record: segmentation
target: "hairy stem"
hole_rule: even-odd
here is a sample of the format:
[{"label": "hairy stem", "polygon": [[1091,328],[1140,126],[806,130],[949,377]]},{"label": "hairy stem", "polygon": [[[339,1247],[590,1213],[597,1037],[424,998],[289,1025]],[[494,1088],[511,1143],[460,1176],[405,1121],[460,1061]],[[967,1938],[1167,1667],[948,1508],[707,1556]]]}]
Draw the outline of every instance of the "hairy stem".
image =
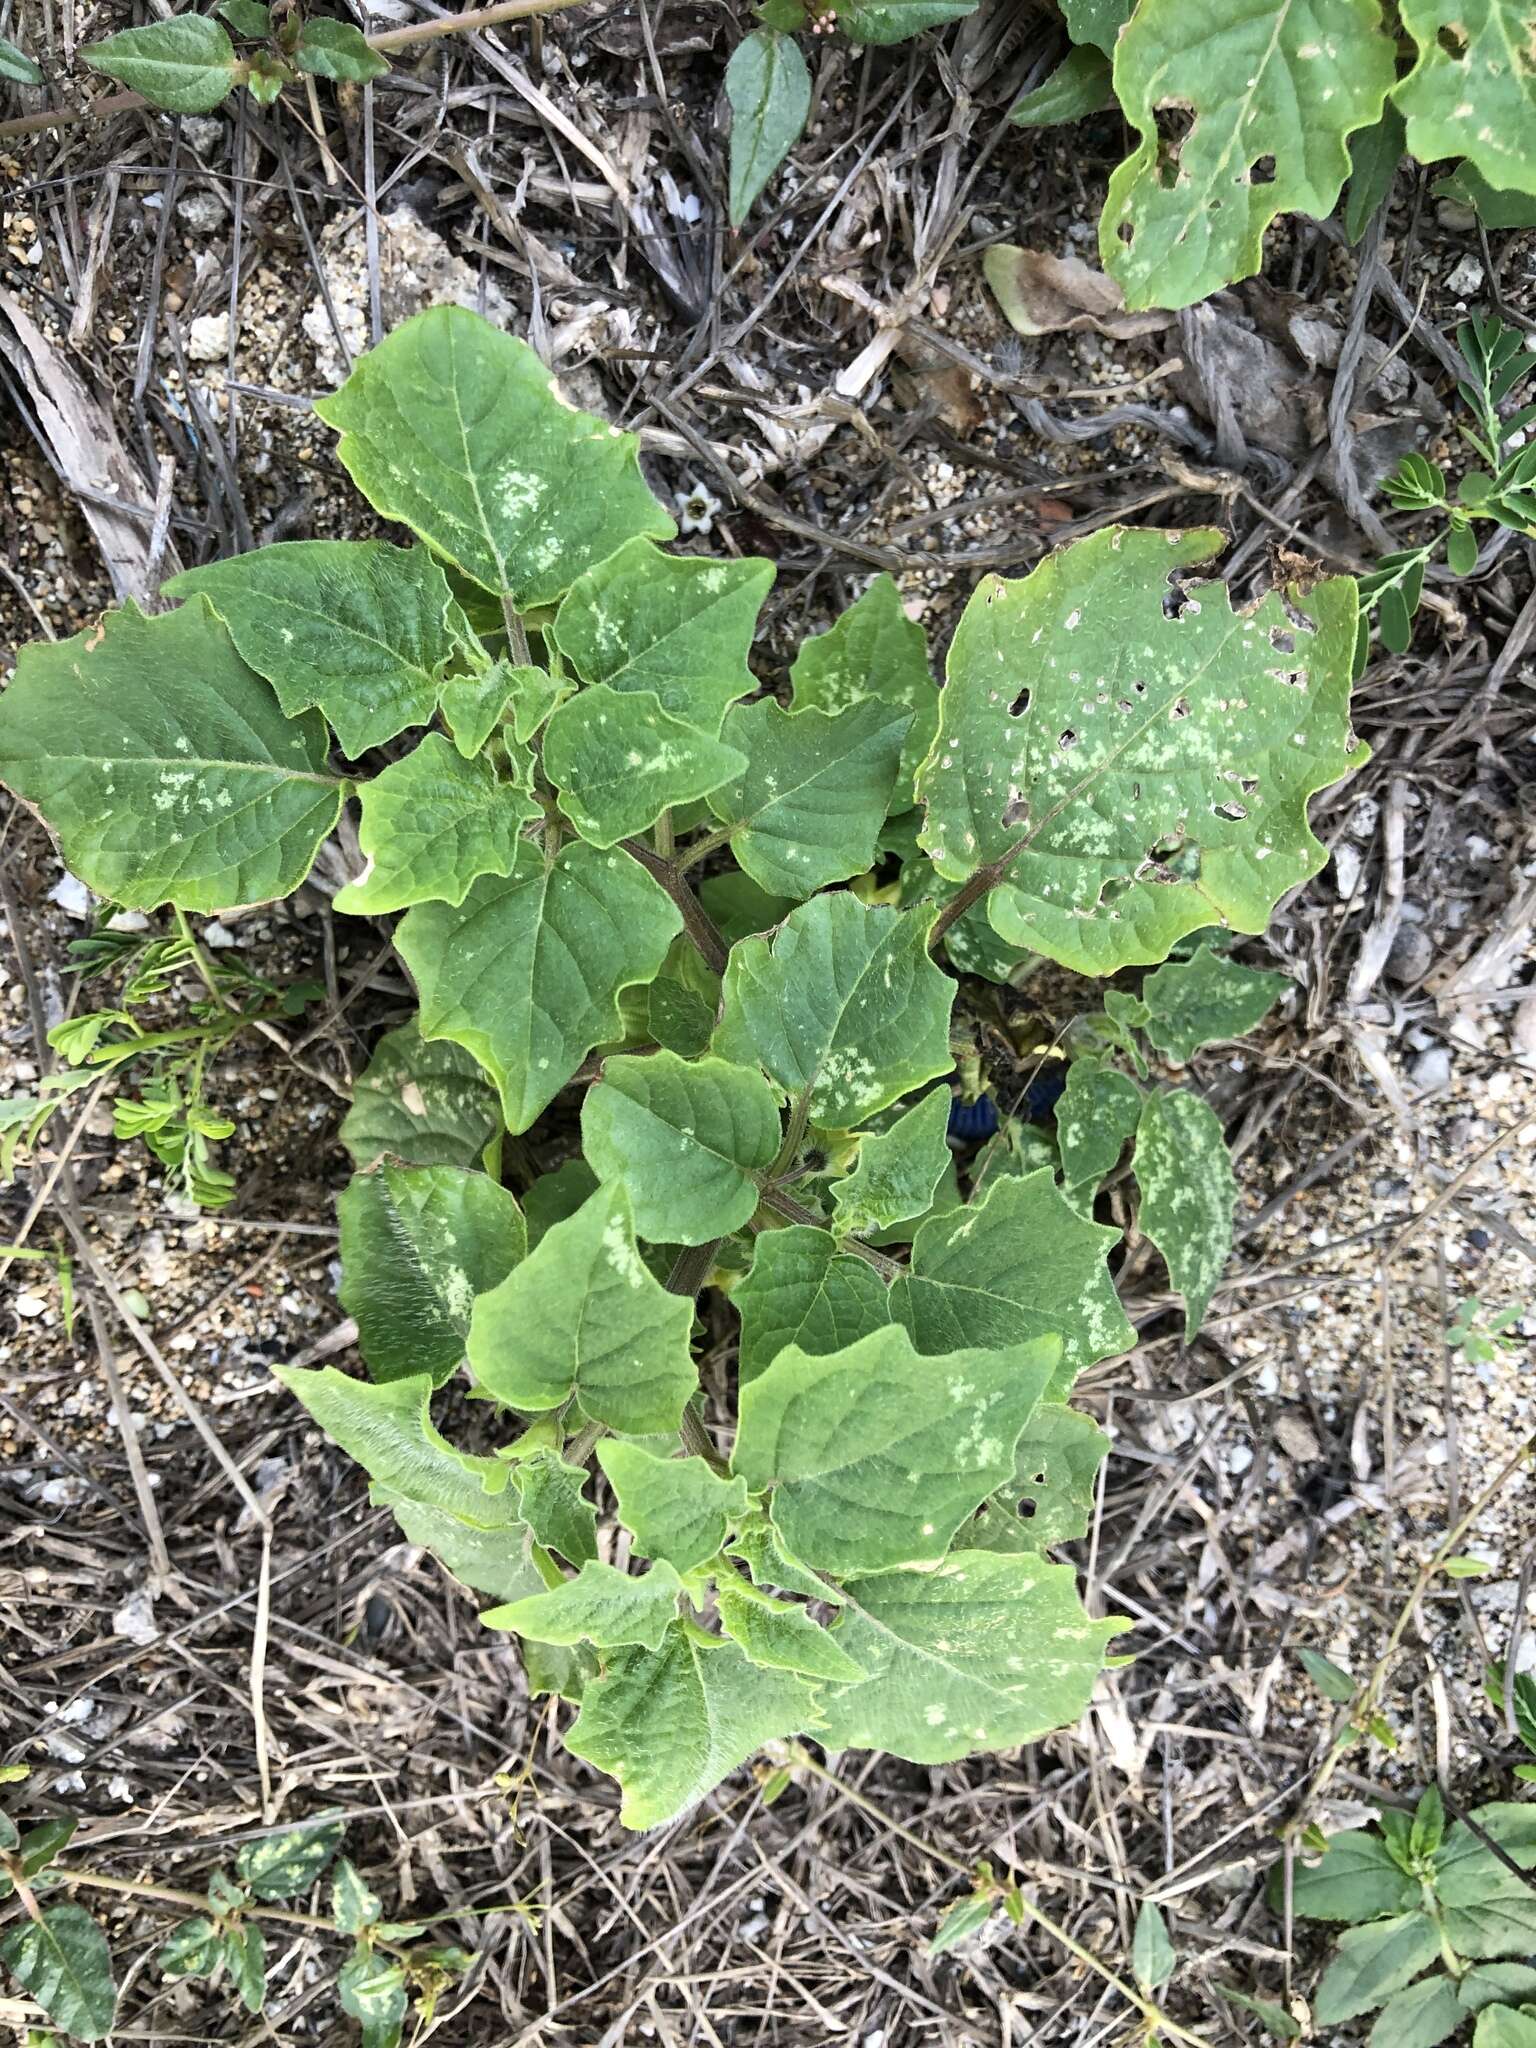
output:
[{"label": "hairy stem", "polygon": [[780,1151],[768,1170],[769,1182],[778,1181],[794,1165],[804,1142],[809,1121],[810,1103],[810,1088],[806,1087],[794,1098]]},{"label": "hairy stem", "polygon": [[701,956],[715,973],[724,973],[729,948],[677,866],[637,838],[626,838],[619,843],[666,891],[682,914],[687,935]]}]

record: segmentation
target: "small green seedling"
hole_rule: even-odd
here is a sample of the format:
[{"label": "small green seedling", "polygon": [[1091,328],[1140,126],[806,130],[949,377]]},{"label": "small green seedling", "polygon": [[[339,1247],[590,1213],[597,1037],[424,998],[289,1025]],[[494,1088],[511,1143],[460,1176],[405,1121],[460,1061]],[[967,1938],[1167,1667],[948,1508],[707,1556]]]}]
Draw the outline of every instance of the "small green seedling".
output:
[{"label": "small green seedling", "polygon": [[1530,1313],[1529,1304],[1519,1301],[1496,1310],[1489,1308],[1476,1297],[1468,1297],[1459,1304],[1455,1319],[1445,1332],[1446,1343],[1474,1364],[1490,1364],[1519,1352],[1523,1347],[1523,1340],[1513,1333],[1516,1326]]}]

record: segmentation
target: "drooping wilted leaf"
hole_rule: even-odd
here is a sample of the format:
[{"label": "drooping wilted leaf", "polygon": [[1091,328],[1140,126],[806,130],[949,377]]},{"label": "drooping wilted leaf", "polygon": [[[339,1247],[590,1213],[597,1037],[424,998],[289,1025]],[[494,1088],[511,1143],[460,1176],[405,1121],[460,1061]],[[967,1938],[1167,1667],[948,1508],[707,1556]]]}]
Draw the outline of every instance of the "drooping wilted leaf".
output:
[{"label": "drooping wilted leaf", "polygon": [[764,26],[743,38],[730,57],[723,82],[732,113],[729,156],[728,205],[731,224],[739,226],[802,132],[810,104],[811,86],[805,59],[793,37]]},{"label": "drooping wilted leaf", "polygon": [[729,1527],[747,1511],[747,1488],[741,1477],[720,1478],[701,1457],[662,1457],[641,1445],[607,1438],[597,1445],[597,1457],[616,1495],[620,1518],[631,1533],[635,1552],[642,1556],[667,1562],[679,1573],[687,1573],[714,1558],[724,1544]]},{"label": "drooping wilted leaf", "polygon": [[593,1048],[619,1032],[618,992],[653,978],[683,920],[661,887],[623,851],[604,853],[578,840],[564,844],[551,861],[538,846],[520,841],[511,875],[477,879],[460,907],[428,902],[409,911],[396,931],[396,944],[417,985],[423,1036],[456,1040],[474,1054],[498,1084],[509,1129],[526,1131]]},{"label": "drooping wilted leaf", "polygon": [[1164,1257],[1173,1285],[1185,1298],[1186,1342],[1197,1333],[1230,1254],[1237,1189],[1220,1119],[1202,1098],[1182,1089],[1149,1096],[1137,1125],[1134,1165],[1141,1196],[1138,1224]]},{"label": "drooping wilted leaf", "polygon": [[357,1320],[359,1346],[373,1378],[381,1382],[427,1372],[440,1385],[463,1361],[475,1298],[499,1286],[526,1255],[526,1229],[514,1195],[485,1175],[450,1166],[406,1167],[385,1162],[354,1177],[338,1200],[342,1267],[341,1306]]},{"label": "drooping wilted leaf", "polygon": [[0,776],[38,808],[57,838],[66,864],[91,890],[125,907],[152,909],[167,901],[205,913],[284,896],[298,887],[339,813],[344,785],[326,771],[326,734],[319,717],[286,718],[270,686],[244,663],[206,599],[197,598],[176,612],[148,618],[130,603],[75,639],[22,647],[14,680],[0,699]]},{"label": "drooping wilted leaf", "polygon": [[756,1242],[752,1268],[731,1297],[742,1319],[738,1373],[742,1387],[767,1368],[782,1350],[791,1345],[814,1357],[839,1351],[892,1321],[886,1286],[871,1266],[860,1258],[839,1251],[831,1234],[820,1228],[796,1225],[760,1234]]},{"label": "drooping wilted leaf", "polygon": [[515,865],[521,828],[543,813],[527,789],[500,777],[491,761],[482,755],[466,760],[444,734],[428,733],[415,749],[362,786],[359,844],[368,861],[363,873],[337,891],[333,907],[347,915],[380,915],[431,900],[459,905],[480,875],[508,876]]},{"label": "drooping wilted leaf", "polygon": [[658,1651],[676,1615],[683,1582],[670,1564],[660,1560],[643,1574],[628,1573],[596,1560],[585,1562],[576,1576],[551,1589],[484,1612],[479,1618],[486,1627],[514,1632],[548,1644],[568,1647],[585,1640],[603,1649],[631,1644]]},{"label": "drooping wilted leaf", "polygon": [[[1262,267],[1264,231],[1279,213],[1296,210],[1322,219],[1332,212],[1349,171],[1348,137],[1378,120],[1395,76],[1395,53],[1376,0],[1280,0],[1275,6],[1235,12],[1221,0],[1143,0],[1113,45],[1113,84],[1124,113],[1142,140],[1112,176],[1100,227],[1101,260],[1123,286],[1129,307],[1189,305]],[[1175,105],[1193,116],[1192,125],[1178,142],[1165,142],[1159,133],[1157,112]],[[1272,160],[1272,178],[1254,175],[1263,159]]]},{"label": "drooping wilted leaf", "polygon": [[480,1160],[490,1139],[502,1128],[498,1095],[485,1070],[468,1050],[450,1041],[424,1042],[414,1021],[382,1035],[355,1086],[352,1103],[338,1133],[357,1167],[365,1167],[386,1153],[412,1165],[472,1166]]},{"label": "drooping wilted leaf", "polygon": [[539,1413],[574,1399],[582,1415],[627,1434],[674,1430],[698,1381],[688,1345],[693,1313],[691,1300],[667,1292],[646,1268],[636,1246],[628,1196],[620,1184],[599,1188],[572,1217],[553,1224],[524,1262],[474,1302],[468,1341],[469,1359],[478,1385],[514,1409]]},{"label": "drooping wilted leaf", "polygon": [[356,363],[346,383],[314,411],[341,435],[337,454],[365,498],[385,517],[399,520],[486,591],[511,597],[521,610],[556,600],[588,569],[635,536],[670,537],[675,527],[639,475],[637,438],[562,403],[534,350],[461,307],[439,305],[408,319]]},{"label": "drooping wilted leaf", "polygon": [[650,828],[667,808],[702,798],[745,770],[747,757],[706,732],[664,712],[654,693],[592,685],[566,701],[550,718],[544,739],[543,766],[560,795],[562,809],[585,839],[602,849]]},{"label": "drooping wilted leaf", "polygon": [[1531,46],[1532,24],[1528,0],[1401,0],[1402,22],[1417,47],[1417,63],[1393,94],[1406,123],[1408,151],[1422,163],[1464,155],[1492,188],[1502,191],[1536,193],[1536,69]]},{"label": "drooping wilted leaf", "polygon": [[1000,876],[987,899],[992,925],[1005,940],[1043,953],[1078,971],[1105,976],[1122,965],[1163,960],[1177,939],[1219,917],[1241,931],[1261,931],[1278,897],[1320,867],[1325,853],[1306,822],[1307,798],[1366,759],[1363,748],[1349,752],[1348,703],[1357,606],[1352,581],[1330,579],[1289,610],[1272,591],[1251,614],[1234,613],[1223,584],[1197,583],[1175,598],[1169,573],[1209,558],[1216,536],[1109,529],[1056,553],[1019,583],[989,577],[970,600],[950,651],[939,738],[918,780],[928,816],[922,839],[943,876],[958,883],[987,867]]},{"label": "drooping wilted leaf", "polygon": [[938,726],[938,692],[929,667],[926,639],[922,627],[905,614],[898,586],[890,575],[882,572],[826,632],[803,642],[791,669],[794,710],[814,709],[833,714],[872,697],[913,715],[902,748],[892,807],[899,810],[911,806],[914,775],[931,745]]},{"label": "drooping wilted leaf", "polygon": [[1185,1063],[1204,1045],[1239,1037],[1255,1027],[1292,983],[1285,974],[1247,967],[1201,945],[1188,959],[1168,962],[1144,980],[1140,996],[1147,1013],[1144,1029],[1149,1040],[1176,1063]]},{"label": "drooping wilted leaf", "polygon": [[190,11],[143,27],[129,28],[81,50],[81,55],[91,68],[140,93],[151,105],[176,114],[204,114],[219,106],[235,86],[235,52],[223,27],[211,18]]},{"label": "drooping wilted leaf", "polygon": [[463,626],[441,567],[425,547],[398,548],[378,540],[359,541],[284,541],[177,575],[165,584],[166,595],[189,599],[201,592],[224,621],[243,660],[270,682],[288,716],[317,707],[334,727],[345,753],[354,758],[408,728],[430,722],[444,669],[455,653]]},{"label": "drooping wilted leaf", "polygon": [[863,1235],[924,1215],[931,1206],[938,1185],[951,1159],[946,1137],[952,1097],[947,1086],[938,1086],[882,1132],[867,1133],[860,1139],[857,1165],[852,1174],[831,1184],[834,1229],[841,1234]]},{"label": "drooping wilted leaf", "polygon": [[0,1960],[38,2005],[50,2021],[73,2039],[89,2042],[105,2039],[113,2028],[117,1997],[107,1939],[85,1909],[71,1903],[43,1908],[40,1920],[22,1919],[0,1937]]}]

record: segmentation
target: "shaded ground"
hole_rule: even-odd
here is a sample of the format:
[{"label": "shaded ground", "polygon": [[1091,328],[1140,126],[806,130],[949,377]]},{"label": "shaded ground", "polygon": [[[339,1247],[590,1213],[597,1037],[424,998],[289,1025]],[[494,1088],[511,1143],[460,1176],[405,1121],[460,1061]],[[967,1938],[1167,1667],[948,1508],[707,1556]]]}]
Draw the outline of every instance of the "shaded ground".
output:
[{"label": "shaded ground", "polygon": [[[1096,1603],[1137,1617],[1137,1663],[1108,1677],[1083,1724],[1022,1755],[933,1770],[857,1756],[763,1804],[752,1772],[657,1838],[622,1835],[610,1786],[573,1761],[468,1601],[367,1502],[359,1472],[311,1432],[267,1371],[335,1330],[333,1197],[347,1170],[333,1133],[351,1076],[410,997],[374,926],[332,916],[323,887],[225,927],[259,972],[327,989],[281,1050],[254,1039],[211,1075],[240,1191],[217,1220],[181,1212],[98,1104],[33,1221],[52,1152],[0,1193],[0,1239],[74,1251],[83,1307],[70,1342],[48,1269],[14,1262],[0,1343],[0,1761],[28,1761],[27,1806],[84,1815],[74,1860],[109,1876],[194,1888],[264,1821],[342,1811],[351,1855],[400,1915],[454,1908],[448,1931],[478,1958],[439,2019],[451,2042],[1083,2043],[1127,2037],[1124,2005],[1042,1933],[998,1921],[958,1957],[924,1955],[938,1912],[979,1857],[1016,1876],[1080,1943],[1124,1971],[1139,1899],[1163,1899],[1183,1964],[1169,2004],[1214,2040],[1258,2037],[1208,1986],[1284,1987],[1283,1930],[1260,1896],[1277,1826],[1302,1808],[1326,1747],[1323,1707],[1290,1651],[1303,1643],[1367,1670],[1429,1553],[1536,1426],[1530,1319],[1497,1364],[1468,1366],[1441,1339],[1459,1298],[1536,1299],[1536,996],[1532,996],[1532,565],[1524,545],[1505,545],[1467,584],[1434,586],[1410,655],[1372,664],[1356,712],[1374,761],[1314,813],[1331,863],[1282,913],[1270,947],[1299,990],[1252,1046],[1197,1063],[1240,1150],[1250,1227],[1212,1321],[1186,1353],[1144,1247],[1121,1277],[1144,1344],[1080,1390],[1116,1442],[1084,1568]],[[939,41],[867,55],[825,40],[809,137],[746,235],[723,228],[719,70],[735,36],[717,7],[590,6],[530,32],[442,44],[350,104],[323,97],[324,155],[300,107],[181,122],[137,114],[12,146],[3,281],[121,442],[119,576],[289,535],[372,530],[305,406],[369,337],[435,295],[477,300],[544,349],[577,399],[641,429],[662,496],[704,485],[721,502],[705,544],[780,561],[756,667],[766,683],[878,566],[894,570],[937,645],[981,572],[1022,573],[1053,541],[1115,518],[1221,525],[1245,590],[1300,561],[1368,560],[1380,541],[1362,496],[1403,446],[1444,443],[1448,337],[1471,292],[1530,327],[1532,235],[1471,238],[1405,169],[1374,257],[1305,222],[1274,236],[1265,282],[1141,341],[1013,338],[983,287],[978,253],[995,238],[1082,254],[1121,135],[1113,118],[1030,137],[1001,118],[1057,51],[1046,16],[997,5]],[[1390,1675],[1398,1757],[1357,1749],[1327,1788],[1325,1825],[1440,1772],[1459,1804],[1508,1790],[1507,1741],[1480,1691],[1484,1652],[1532,1657],[1530,1467],[1510,1474],[1460,1545],[1489,1561],[1483,1579],[1437,1584]],[[88,499],[53,474],[28,376],[0,354],[0,642],[78,629],[113,593]],[[311,1936],[272,1939],[271,2031],[142,1965],[166,1922],[122,1907],[114,1946],[133,1977],[122,2040],[352,2039]],[[84,928],[42,832],[20,814],[5,821],[4,1093],[36,1078],[35,1030],[82,1003],[64,948]],[[1328,420],[1338,354],[1362,360]]]}]

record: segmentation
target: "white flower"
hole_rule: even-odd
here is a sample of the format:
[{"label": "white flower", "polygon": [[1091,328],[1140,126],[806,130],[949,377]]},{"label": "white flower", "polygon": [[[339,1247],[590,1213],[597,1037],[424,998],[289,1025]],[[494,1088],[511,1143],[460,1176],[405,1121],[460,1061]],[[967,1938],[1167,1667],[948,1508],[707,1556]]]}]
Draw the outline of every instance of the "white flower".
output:
[{"label": "white flower", "polygon": [[682,534],[710,534],[715,514],[721,509],[722,501],[715,497],[703,484],[693,483],[687,489],[676,491],[674,500],[677,510],[679,527]]}]

